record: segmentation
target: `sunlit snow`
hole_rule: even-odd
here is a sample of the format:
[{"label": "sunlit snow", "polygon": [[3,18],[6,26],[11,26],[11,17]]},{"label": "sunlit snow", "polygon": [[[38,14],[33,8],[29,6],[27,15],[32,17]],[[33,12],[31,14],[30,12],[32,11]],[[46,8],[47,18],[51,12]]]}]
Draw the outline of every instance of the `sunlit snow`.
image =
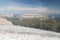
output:
[{"label": "sunlit snow", "polygon": [[0,40],[60,40],[60,33],[57,33],[49,31],[42,30],[31,28],[27,28],[22,26],[18,26],[12,25],[13,26],[9,25],[11,26],[7,25],[0,25]]},{"label": "sunlit snow", "polygon": [[12,22],[11,22],[6,19],[0,17],[0,24],[9,25],[13,25]]}]

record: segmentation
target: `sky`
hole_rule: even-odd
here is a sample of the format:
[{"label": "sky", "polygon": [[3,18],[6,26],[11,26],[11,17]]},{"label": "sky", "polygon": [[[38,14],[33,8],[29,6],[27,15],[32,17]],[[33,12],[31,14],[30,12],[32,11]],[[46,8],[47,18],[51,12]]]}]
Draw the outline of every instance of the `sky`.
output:
[{"label": "sky", "polygon": [[0,0],[0,14],[10,13],[14,14],[12,13],[37,13],[46,14],[50,14],[53,13],[51,14],[56,13],[60,13],[60,0]]}]

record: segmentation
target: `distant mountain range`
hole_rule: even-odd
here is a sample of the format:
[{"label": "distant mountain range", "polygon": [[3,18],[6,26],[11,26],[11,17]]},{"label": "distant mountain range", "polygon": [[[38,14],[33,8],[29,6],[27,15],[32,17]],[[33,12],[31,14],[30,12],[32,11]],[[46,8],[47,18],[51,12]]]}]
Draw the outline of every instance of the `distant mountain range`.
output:
[{"label": "distant mountain range", "polygon": [[55,16],[53,17],[60,18],[60,14],[49,14],[50,17]]},{"label": "distant mountain range", "polygon": [[19,14],[16,13],[14,14],[4,14],[0,15],[0,17],[8,17],[19,18],[23,17],[24,18],[31,17],[29,18],[34,17],[41,17],[46,19],[49,18],[53,18],[60,19],[60,14],[46,14],[48,15],[42,14],[43,15],[36,13],[38,14],[21,14],[17,13]]}]

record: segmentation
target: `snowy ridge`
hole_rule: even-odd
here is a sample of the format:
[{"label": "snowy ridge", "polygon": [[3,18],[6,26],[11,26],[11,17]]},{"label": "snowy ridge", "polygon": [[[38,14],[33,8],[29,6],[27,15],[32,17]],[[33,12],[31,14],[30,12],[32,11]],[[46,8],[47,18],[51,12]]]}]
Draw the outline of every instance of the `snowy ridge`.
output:
[{"label": "snowy ridge", "polygon": [[0,17],[0,24],[9,25],[13,25],[12,22],[7,20],[7,19]]},{"label": "snowy ridge", "polygon": [[0,25],[0,39],[3,40],[18,40],[16,39],[20,40],[22,40],[20,39],[25,40],[29,39],[28,40],[30,39],[35,40],[39,39],[38,40],[42,39],[40,40],[46,40],[44,39],[49,40],[57,40],[58,39],[59,40],[60,38],[60,33],[57,33],[48,31],[36,29],[32,28],[28,28],[21,26],[9,25]]}]

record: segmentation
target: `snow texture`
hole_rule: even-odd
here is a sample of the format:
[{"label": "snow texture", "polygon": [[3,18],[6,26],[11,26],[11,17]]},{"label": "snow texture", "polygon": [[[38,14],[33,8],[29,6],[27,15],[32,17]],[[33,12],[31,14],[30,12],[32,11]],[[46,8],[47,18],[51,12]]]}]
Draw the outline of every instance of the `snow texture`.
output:
[{"label": "snow texture", "polygon": [[28,28],[21,26],[9,25],[0,25],[0,40],[60,40],[60,33],[56,33],[51,31],[39,30],[41,29]]}]

